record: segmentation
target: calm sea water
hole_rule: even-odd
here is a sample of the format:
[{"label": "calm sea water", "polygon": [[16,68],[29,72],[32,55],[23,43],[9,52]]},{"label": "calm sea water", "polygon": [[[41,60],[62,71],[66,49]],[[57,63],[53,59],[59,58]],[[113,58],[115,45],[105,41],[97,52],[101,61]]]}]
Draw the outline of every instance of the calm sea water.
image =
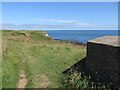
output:
[{"label": "calm sea water", "polygon": [[113,36],[118,35],[118,31],[116,30],[47,30],[46,33],[47,31],[48,35],[54,39],[67,40],[68,40],[72,42],[80,42],[85,43],[89,40],[91,40],[99,37],[106,36]]}]

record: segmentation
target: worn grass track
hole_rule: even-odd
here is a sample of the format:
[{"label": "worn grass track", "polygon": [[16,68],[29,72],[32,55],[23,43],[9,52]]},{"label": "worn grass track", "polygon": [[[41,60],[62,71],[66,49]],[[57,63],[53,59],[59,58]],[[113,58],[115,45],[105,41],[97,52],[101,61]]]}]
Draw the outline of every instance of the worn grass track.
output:
[{"label": "worn grass track", "polygon": [[59,81],[63,71],[67,69],[75,63],[85,57],[86,53],[86,47],[84,46],[79,46],[72,44],[70,42],[60,41],[56,41],[51,39],[53,38],[47,37],[45,32],[35,31],[15,31],[3,30],[3,36],[2,41],[3,39],[2,48],[3,54],[2,59],[3,57],[2,64],[3,73],[2,78],[2,87],[5,88],[16,88],[18,87],[18,83],[21,78],[20,75],[20,70],[23,70],[26,76],[27,82],[25,86],[27,88],[55,88],[59,87],[61,83]]}]

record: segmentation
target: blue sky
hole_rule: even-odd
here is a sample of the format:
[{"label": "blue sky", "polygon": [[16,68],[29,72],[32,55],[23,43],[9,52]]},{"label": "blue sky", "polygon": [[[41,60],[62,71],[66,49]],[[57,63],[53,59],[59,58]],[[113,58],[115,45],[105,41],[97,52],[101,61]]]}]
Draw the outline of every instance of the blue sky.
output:
[{"label": "blue sky", "polygon": [[20,30],[27,29],[32,29],[37,30],[35,29],[44,30],[117,30],[118,28],[118,3],[116,2],[56,2],[58,3],[52,2],[11,2],[3,2],[2,5],[2,17],[3,29],[22,29]]}]

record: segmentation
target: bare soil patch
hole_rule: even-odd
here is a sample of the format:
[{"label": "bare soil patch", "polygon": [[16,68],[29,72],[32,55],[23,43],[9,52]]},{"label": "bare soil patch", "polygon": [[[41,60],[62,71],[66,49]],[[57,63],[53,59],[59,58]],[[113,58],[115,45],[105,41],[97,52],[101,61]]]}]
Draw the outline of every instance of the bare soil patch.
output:
[{"label": "bare soil patch", "polygon": [[40,79],[43,79],[43,81],[40,81],[39,85],[40,83],[40,87],[41,86],[45,88],[47,88],[47,87],[50,83],[48,76],[44,75],[46,74],[40,74],[42,75],[38,74],[36,79],[38,83]]},{"label": "bare soil patch", "polygon": [[24,71],[21,70],[20,73],[20,78],[21,78],[18,83],[18,88],[25,88],[25,87],[27,83],[26,75],[25,75]]},{"label": "bare soil patch", "polygon": [[26,60],[23,56],[24,53],[19,53],[19,55],[23,57],[22,60],[22,61],[24,64]]}]

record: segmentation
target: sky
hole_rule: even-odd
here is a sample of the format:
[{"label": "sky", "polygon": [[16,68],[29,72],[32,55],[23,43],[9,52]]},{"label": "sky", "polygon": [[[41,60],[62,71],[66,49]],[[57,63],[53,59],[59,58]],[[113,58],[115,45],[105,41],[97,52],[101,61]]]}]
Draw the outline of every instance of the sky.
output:
[{"label": "sky", "polygon": [[17,30],[15,29],[24,30],[117,30],[118,28],[118,3],[116,2],[3,2],[2,5],[2,29],[10,29]]},{"label": "sky", "polygon": [[2,2],[119,2],[119,0],[28,0],[30,1],[26,0],[2,0]]}]

